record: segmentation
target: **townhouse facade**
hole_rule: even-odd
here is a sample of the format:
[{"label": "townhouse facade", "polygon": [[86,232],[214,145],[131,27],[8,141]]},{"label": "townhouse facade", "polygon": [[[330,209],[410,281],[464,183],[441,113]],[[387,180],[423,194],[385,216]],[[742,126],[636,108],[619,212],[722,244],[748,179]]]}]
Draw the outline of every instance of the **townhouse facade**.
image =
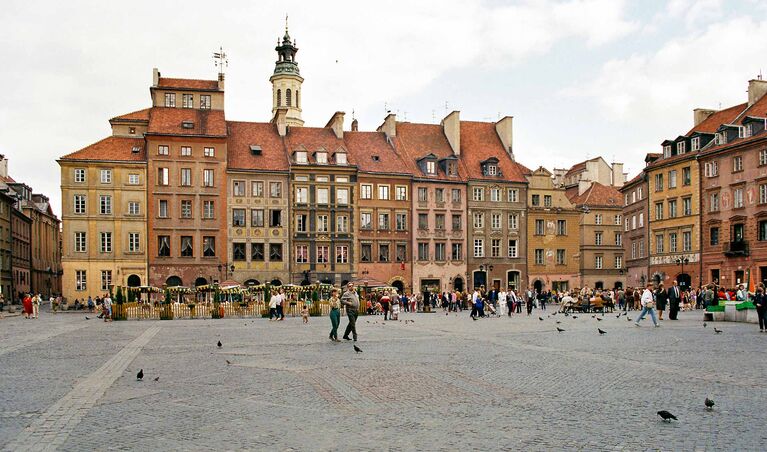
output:
[{"label": "townhouse facade", "polygon": [[13,257],[12,252],[13,246],[11,225],[12,223],[12,211],[14,208],[15,200],[5,192],[0,191],[0,292],[8,303],[13,297],[13,280],[12,261]]},{"label": "townhouse facade", "polygon": [[[624,236],[623,241],[623,248],[625,264],[626,283],[627,287],[644,287],[648,280],[649,256],[649,244],[647,231],[648,193],[648,186],[647,175],[642,171],[618,190],[623,196],[623,207],[622,211]],[[645,159],[646,165],[657,159],[661,155],[648,153]]]}]

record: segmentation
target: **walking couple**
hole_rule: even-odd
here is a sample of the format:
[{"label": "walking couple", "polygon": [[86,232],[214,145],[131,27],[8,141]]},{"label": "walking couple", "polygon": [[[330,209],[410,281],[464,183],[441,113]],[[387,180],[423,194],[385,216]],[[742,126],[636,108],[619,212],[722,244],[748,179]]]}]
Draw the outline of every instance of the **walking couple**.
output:
[{"label": "walking couple", "polygon": [[337,336],[340,323],[341,309],[342,304],[346,308],[346,312],[349,321],[342,339],[348,340],[352,340],[349,336],[351,332],[354,341],[357,341],[356,321],[357,321],[359,306],[359,298],[357,293],[354,289],[354,285],[350,281],[347,285],[346,290],[339,300],[338,295],[338,289],[331,290],[331,297],[329,303],[331,308],[330,317],[332,328],[329,337],[331,341],[340,342]]}]

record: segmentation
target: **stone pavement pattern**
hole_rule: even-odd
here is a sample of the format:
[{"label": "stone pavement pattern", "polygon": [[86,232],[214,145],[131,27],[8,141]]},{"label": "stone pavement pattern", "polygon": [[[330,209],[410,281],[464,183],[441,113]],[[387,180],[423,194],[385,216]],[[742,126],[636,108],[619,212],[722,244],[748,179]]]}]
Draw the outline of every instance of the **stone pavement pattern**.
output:
[{"label": "stone pavement pattern", "polygon": [[[639,328],[608,313],[600,323],[587,314],[565,319],[561,314],[538,321],[539,310],[532,317],[494,318],[471,321],[467,314],[402,314],[401,319],[414,319],[416,323],[382,322],[381,317],[361,317],[358,322],[362,354],[354,354],[350,343],[328,342],[329,319],[313,317],[306,326],[297,318],[279,322],[228,319],[218,320],[102,322],[75,315],[45,315],[38,321],[17,318],[0,320],[0,449],[123,450],[297,449],[326,450],[371,449],[421,450],[492,449],[541,450],[759,450],[767,438],[764,427],[765,363],[761,356],[767,340],[752,324],[712,323],[703,329],[700,312],[682,313],[680,321],[653,328],[648,320]],[[666,408],[681,419],[665,425],[654,412]],[[711,413],[702,408],[706,395],[718,401]],[[143,367],[146,380],[136,382],[135,373]],[[567,332],[556,333],[556,319]],[[715,336],[712,325],[725,331]],[[609,332],[599,337],[597,326]]]}]

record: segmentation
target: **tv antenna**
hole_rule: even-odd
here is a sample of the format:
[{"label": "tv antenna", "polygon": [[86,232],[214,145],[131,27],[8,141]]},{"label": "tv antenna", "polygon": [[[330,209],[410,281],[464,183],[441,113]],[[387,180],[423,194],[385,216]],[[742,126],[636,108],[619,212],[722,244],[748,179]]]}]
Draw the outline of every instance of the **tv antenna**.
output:
[{"label": "tv antenna", "polygon": [[224,68],[228,67],[228,58],[222,47],[220,47],[218,52],[213,53],[214,66],[219,69],[219,77],[223,79],[224,73]]}]

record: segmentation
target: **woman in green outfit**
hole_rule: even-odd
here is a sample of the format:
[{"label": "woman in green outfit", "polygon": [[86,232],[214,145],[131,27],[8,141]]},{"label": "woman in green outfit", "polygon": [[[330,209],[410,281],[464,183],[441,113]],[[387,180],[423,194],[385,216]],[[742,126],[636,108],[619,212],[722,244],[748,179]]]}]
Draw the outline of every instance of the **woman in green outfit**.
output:
[{"label": "woman in green outfit", "polygon": [[329,339],[336,342],[340,342],[337,336],[337,331],[340,324],[340,318],[341,314],[340,309],[341,305],[340,300],[338,296],[338,289],[333,288],[331,292],[331,296],[329,301],[330,309],[330,317],[332,328],[329,337]]}]

